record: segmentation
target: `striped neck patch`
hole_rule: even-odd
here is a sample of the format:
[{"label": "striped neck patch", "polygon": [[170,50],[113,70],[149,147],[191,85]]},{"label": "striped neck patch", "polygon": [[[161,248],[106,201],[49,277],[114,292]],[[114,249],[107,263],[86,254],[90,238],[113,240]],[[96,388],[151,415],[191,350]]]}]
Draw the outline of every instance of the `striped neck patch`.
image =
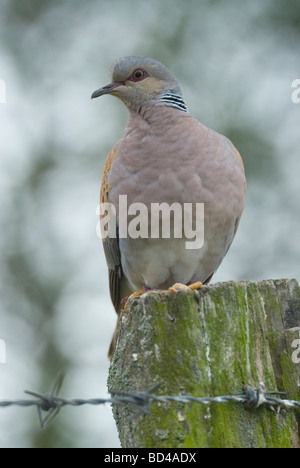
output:
[{"label": "striped neck patch", "polygon": [[169,106],[171,106],[185,112],[188,112],[187,106],[183,98],[179,95],[175,94],[171,92],[164,92],[158,100],[160,102],[162,102]]}]

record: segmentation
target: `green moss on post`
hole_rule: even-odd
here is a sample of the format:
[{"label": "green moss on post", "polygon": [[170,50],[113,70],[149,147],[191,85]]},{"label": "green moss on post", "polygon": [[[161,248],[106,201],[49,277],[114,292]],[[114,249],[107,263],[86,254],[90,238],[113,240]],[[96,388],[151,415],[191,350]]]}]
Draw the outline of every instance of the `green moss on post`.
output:
[{"label": "green moss on post", "polygon": [[[262,381],[268,390],[289,391],[289,398],[299,399],[300,365],[292,362],[292,341],[299,338],[300,324],[300,289],[296,280],[277,280],[258,283],[246,281],[237,283],[231,282],[202,287],[198,294],[190,291],[174,293],[164,291],[150,292],[131,301],[128,310],[121,315],[118,344],[110,369],[108,384],[109,390],[141,392],[148,389],[158,383],[163,382],[156,393],[172,395],[189,394],[200,397],[233,394],[240,391],[243,382],[255,387]],[[264,407],[247,411],[241,404],[230,403],[224,404],[213,403],[209,406],[154,402],[149,409],[150,415],[142,415],[132,418],[136,410],[131,404],[114,407],[114,414],[123,447],[170,448],[227,447],[300,447],[299,432],[300,423],[295,410],[282,409],[279,414]]]}]

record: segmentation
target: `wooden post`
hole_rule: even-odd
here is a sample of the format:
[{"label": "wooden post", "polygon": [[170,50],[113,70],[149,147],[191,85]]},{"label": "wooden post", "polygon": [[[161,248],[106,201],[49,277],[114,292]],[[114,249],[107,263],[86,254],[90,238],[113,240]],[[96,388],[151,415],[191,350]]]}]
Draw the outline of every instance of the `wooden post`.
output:
[{"label": "wooden post", "polygon": [[[147,390],[157,383],[164,382],[156,393],[171,395],[190,394],[197,397],[231,395],[240,392],[243,383],[256,387],[262,381],[267,390],[289,391],[288,399],[300,400],[300,361],[300,347],[295,348],[300,333],[300,289],[296,280],[272,280],[258,283],[247,281],[221,283],[202,287],[198,294],[190,291],[186,292],[153,291],[131,301],[128,310],[121,313],[118,344],[110,369],[108,384],[109,391],[115,390],[139,392]],[[150,415],[142,415],[132,418],[136,410],[131,404],[113,407],[122,447],[167,448],[177,448],[216,447],[220,448],[267,447],[300,447],[300,410],[282,408],[279,413],[263,406],[248,410],[240,403],[213,403],[207,407],[199,404],[160,403],[154,402],[149,409]]]}]

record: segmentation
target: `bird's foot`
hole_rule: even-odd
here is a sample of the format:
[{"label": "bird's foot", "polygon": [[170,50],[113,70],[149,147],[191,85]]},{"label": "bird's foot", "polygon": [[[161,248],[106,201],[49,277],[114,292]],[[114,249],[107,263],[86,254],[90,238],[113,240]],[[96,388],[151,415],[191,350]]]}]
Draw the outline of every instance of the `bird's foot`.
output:
[{"label": "bird's foot", "polygon": [[142,290],[138,290],[134,292],[128,297],[124,299],[125,304],[124,309],[127,310],[128,306],[130,300],[140,296],[144,294],[146,292],[143,288]]},{"label": "bird's foot", "polygon": [[171,287],[168,289],[171,291],[175,294],[178,290],[184,291],[191,290],[193,291],[198,289],[202,287],[202,283],[200,281],[193,283],[194,284],[187,285],[180,283],[176,283]]}]

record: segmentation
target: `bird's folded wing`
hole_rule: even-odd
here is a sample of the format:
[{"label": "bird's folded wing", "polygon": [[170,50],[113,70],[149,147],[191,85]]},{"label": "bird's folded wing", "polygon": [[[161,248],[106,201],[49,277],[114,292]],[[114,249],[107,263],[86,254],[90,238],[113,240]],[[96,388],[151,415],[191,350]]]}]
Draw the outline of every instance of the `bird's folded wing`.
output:
[{"label": "bird's folded wing", "polygon": [[[104,251],[109,271],[109,284],[111,299],[116,310],[118,310],[120,303],[120,293],[122,272],[121,265],[121,259],[119,247],[119,242],[118,231],[115,237],[107,237],[102,239],[103,243]],[[104,167],[100,195],[100,203],[110,203],[109,194],[108,175],[116,156],[118,143],[117,145],[116,143],[109,153]]]}]

